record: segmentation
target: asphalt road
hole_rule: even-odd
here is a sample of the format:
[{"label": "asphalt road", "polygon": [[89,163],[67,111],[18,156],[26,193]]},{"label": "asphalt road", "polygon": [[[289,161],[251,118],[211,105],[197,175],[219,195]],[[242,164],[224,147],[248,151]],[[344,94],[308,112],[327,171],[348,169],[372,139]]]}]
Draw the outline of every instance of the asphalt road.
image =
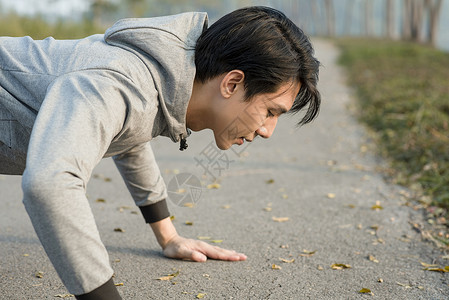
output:
[{"label": "asphalt road", "polygon": [[[210,146],[213,139],[211,132],[194,133],[188,140],[189,150],[180,153],[177,145],[165,138],[157,138],[152,143],[164,177],[175,194],[169,204],[178,232],[187,237],[200,237],[211,243],[248,254],[246,262],[225,262],[209,260],[203,264],[164,258],[149,227],[145,224],[110,159],[104,160],[95,170],[87,192],[104,243],[109,251],[111,263],[116,273],[115,282],[124,284],[118,288],[125,299],[195,299],[202,296],[206,299],[381,299],[449,299],[449,274],[423,270],[422,262],[443,267],[449,264],[446,254],[423,240],[421,235],[410,223],[424,223],[420,212],[404,205],[407,191],[385,182],[376,169],[381,162],[370,151],[372,145],[362,126],[358,124],[347,108],[352,100],[351,90],[345,85],[344,72],[336,65],[337,49],[328,42],[316,40],[317,57],[322,63],[320,87],[323,97],[322,109],[317,121],[295,130],[295,116],[281,118],[273,137],[268,140],[259,140],[223,153],[215,153]],[[67,294],[38,241],[21,201],[20,177],[0,177],[0,299],[57,299]],[[206,188],[213,176],[218,179],[219,189]],[[346,269],[334,270],[332,264],[350,265]],[[183,184],[181,173],[187,173],[190,180]],[[178,190],[173,190],[175,177],[181,185]],[[178,275],[168,280],[157,280],[170,274]],[[361,289],[369,289],[373,294],[361,294]],[[202,188],[198,189],[197,179],[202,182]]]}]

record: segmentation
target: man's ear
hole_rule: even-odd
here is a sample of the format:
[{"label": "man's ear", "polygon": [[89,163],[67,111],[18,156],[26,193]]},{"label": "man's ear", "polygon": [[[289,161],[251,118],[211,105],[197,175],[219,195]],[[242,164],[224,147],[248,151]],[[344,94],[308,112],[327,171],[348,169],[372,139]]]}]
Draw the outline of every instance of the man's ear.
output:
[{"label": "man's ear", "polygon": [[243,88],[244,78],[244,72],[240,70],[232,70],[225,75],[221,82],[220,87],[220,91],[223,97],[227,99],[231,97],[239,88]]}]

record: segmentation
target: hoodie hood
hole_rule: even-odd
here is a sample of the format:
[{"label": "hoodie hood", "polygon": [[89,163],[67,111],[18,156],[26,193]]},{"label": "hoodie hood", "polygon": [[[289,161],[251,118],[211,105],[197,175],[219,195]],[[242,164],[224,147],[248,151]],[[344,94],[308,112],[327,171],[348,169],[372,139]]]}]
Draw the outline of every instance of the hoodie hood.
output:
[{"label": "hoodie hood", "polygon": [[208,19],[206,13],[194,12],[162,17],[131,19],[120,20],[106,31],[104,37],[107,44],[117,46],[134,53],[144,62],[152,76],[158,94],[159,104],[167,123],[168,136],[176,143],[188,136],[186,125],[186,113],[192,90],[196,71],[194,61],[195,47],[197,39],[207,27]]}]

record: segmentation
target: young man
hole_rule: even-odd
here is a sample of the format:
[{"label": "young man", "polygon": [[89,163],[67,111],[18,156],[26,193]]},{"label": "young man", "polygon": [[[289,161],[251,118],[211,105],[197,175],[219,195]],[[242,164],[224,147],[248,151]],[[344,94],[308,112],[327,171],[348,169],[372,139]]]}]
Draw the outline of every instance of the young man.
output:
[{"label": "young man", "polygon": [[[107,30],[104,35],[94,35],[81,40],[56,41],[50,38],[42,41],[35,41],[29,38],[0,38],[0,173],[23,175],[23,202],[42,245],[67,289],[79,299],[121,299],[112,281],[113,271],[85,195],[86,185],[96,164],[104,157],[112,156],[128,188],[167,257],[204,261],[208,258],[234,261],[245,260],[246,255],[179,236],[170,220],[166,202],[167,192],[148,141],[160,134],[180,143],[183,150],[190,130],[197,131],[208,128],[213,130],[217,146],[221,149],[251,141],[257,136],[268,138],[272,134],[279,116],[286,112],[297,112],[307,106],[306,112],[298,124],[305,124],[315,118],[319,110],[320,96],[316,88],[319,63],[313,56],[313,48],[304,33],[280,12],[267,7],[249,7],[226,15],[207,29],[207,16],[203,13],[189,13],[166,17],[122,20]],[[233,131],[226,129],[233,122]]]}]

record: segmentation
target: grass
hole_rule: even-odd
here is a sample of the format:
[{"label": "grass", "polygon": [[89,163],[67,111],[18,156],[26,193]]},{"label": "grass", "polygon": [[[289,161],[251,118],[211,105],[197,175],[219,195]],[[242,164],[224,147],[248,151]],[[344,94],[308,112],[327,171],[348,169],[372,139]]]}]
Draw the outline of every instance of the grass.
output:
[{"label": "grass", "polygon": [[366,40],[344,39],[338,41],[342,54],[339,61],[347,69],[349,82],[357,92],[358,97],[357,106],[359,119],[373,131],[380,154],[390,162],[389,174],[398,183],[420,191],[430,199],[430,205],[442,207],[446,212],[449,208],[449,54],[429,47],[409,43],[378,40]]}]

